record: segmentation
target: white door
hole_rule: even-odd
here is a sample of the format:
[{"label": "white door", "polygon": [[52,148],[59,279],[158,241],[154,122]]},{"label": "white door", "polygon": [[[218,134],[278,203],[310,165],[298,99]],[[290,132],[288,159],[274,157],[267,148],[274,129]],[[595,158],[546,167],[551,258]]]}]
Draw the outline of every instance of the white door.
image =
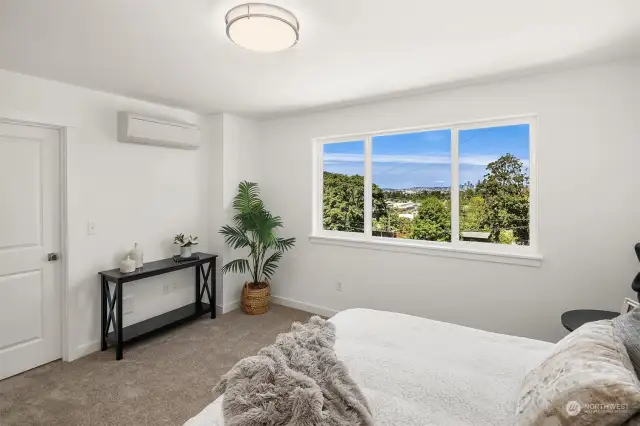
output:
[{"label": "white door", "polygon": [[60,135],[57,130],[27,125],[0,122],[0,380],[59,358],[62,352],[61,335],[60,261],[48,261],[48,253],[60,253]]}]

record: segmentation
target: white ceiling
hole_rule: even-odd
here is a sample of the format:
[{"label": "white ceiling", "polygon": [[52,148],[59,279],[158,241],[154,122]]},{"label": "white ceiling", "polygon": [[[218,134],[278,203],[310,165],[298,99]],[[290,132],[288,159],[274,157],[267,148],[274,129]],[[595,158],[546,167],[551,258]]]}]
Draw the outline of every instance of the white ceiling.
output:
[{"label": "white ceiling", "polygon": [[295,13],[301,22],[300,41],[293,49],[275,54],[261,54],[243,50],[225,38],[224,13],[244,0],[0,0],[0,68],[204,112],[226,111],[255,115],[266,115],[384,96],[405,91],[568,62],[576,63],[626,56],[640,52],[640,0],[272,0]]}]

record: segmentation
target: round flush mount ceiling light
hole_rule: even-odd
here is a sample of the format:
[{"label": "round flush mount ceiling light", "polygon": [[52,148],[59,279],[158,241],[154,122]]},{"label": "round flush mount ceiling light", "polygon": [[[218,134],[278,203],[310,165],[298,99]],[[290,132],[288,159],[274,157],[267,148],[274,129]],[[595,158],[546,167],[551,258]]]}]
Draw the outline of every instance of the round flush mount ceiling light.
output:
[{"label": "round flush mount ceiling light", "polygon": [[262,52],[274,52],[284,50],[293,46],[299,41],[299,23],[297,19],[291,12],[278,6],[262,3],[247,3],[235,7],[228,12],[225,18],[227,36],[235,43],[246,49]]}]

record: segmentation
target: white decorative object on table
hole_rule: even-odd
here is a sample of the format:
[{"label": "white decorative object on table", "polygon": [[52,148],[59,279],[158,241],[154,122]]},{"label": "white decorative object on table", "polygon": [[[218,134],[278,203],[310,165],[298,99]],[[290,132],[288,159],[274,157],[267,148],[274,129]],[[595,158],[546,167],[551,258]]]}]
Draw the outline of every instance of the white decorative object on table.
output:
[{"label": "white decorative object on table", "polygon": [[198,244],[198,238],[190,235],[187,238],[182,232],[174,237],[174,244],[180,244],[180,257],[184,258],[188,258],[192,256],[192,246]]},{"label": "white decorative object on table", "polygon": [[135,268],[142,268],[143,266],[143,251],[138,247],[138,243],[134,243],[134,248],[129,254],[129,256],[134,260],[135,264]]},{"label": "white decorative object on table", "polygon": [[136,264],[134,260],[132,259],[130,255],[127,255],[127,257],[121,261],[120,266],[120,272],[123,273],[130,273],[135,271],[136,269]]},{"label": "white decorative object on table", "polygon": [[192,256],[191,246],[181,246],[180,249],[180,256],[184,258],[188,258]]}]

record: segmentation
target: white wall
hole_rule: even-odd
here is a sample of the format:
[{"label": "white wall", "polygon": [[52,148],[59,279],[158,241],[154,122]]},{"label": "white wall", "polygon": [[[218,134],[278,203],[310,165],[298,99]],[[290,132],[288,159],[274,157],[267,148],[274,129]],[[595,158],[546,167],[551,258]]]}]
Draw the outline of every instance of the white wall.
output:
[{"label": "white wall", "polygon": [[[260,182],[260,175],[259,142],[256,123],[251,120],[225,113],[205,116],[203,120],[203,127],[208,139],[212,141],[211,148],[212,152],[210,156],[212,173],[210,180],[211,194],[209,216],[209,238],[211,250],[221,256],[221,264],[238,257],[243,253],[235,253],[226,246],[222,237],[218,232],[223,224],[231,224],[234,213],[232,205],[239,183],[244,180]],[[223,311],[227,312],[238,307],[242,288],[246,278],[235,274],[228,274],[223,277],[218,270],[218,282],[220,282],[218,297],[223,307]]]},{"label": "white wall", "polygon": [[[223,159],[224,163],[223,196],[224,223],[231,224],[234,213],[233,206],[233,199],[237,193],[238,184],[242,181],[260,182],[260,172],[259,168],[260,160],[258,153],[260,152],[257,128],[254,121],[224,113],[223,130],[224,138]],[[223,300],[226,306],[233,304],[240,300],[242,287],[248,277],[235,274],[228,274],[223,278],[224,288]],[[220,252],[225,263],[241,256],[242,252],[234,252],[225,245]]]},{"label": "white wall", "polygon": [[[137,242],[144,251],[146,262],[173,255],[172,237],[177,231],[201,236],[200,251],[208,250],[207,206],[209,183],[209,150],[206,142],[199,150],[190,151],[121,143],[116,140],[117,112],[123,110],[196,122],[200,119],[193,113],[0,70],[0,117],[32,121],[71,127],[67,149],[68,211],[68,321],[70,329],[68,344],[69,357],[73,359],[99,348],[100,312],[99,271],[116,267],[121,257]],[[194,301],[193,270],[188,270],[125,285],[125,297],[134,294],[134,312],[124,317],[125,325]],[[162,282],[179,283],[179,290],[165,296],[162,292]],[[97,221],[98,231],[96,235],[87,235],[88,220]]]},{"label": "white wall", "polygon": [[[628,62],[552,73],[456,89],[336,110],[267,121],[261,124],[261,160],[265,165],[260,180],[268,206],[285,220],[284,235],[298,238],[297,248],[287,254],[274,279],[274,293],[283,298],[336,310],[354,307],[365,307],[402,312],[494,331],[554,341],[564,335],[559,316],[565,310],[581,308],[619,309],[625,296],[636,296],[630,289],[630,282],[640,266],[633,252],[633,245],[640,240],[640,201],[637,174],[640,145],[637,137],[640,120],[640,62]],[[538,138],[540,251],[544,258],[542,266],[537,268],[431,256],[312,244],[308,239],[311,230],[312,138],[331,135],[515,115],[536,112],[539,116]],[[334,289],[338,279],[344,285],[341,293]]]},{"label": "white wall", "polygon": [[217,304],[221,307],[220,311],[224,312],[228,311],[231,307],[224,307],[223,286],[223,276],[221,275],[220,268],[223,260],[221,251],[224,247],[217,233],[217,228],[221,227],[224,216],[222,205],[223,195],[223,188],[222,183],[224,178],[223,157],[223,149],[224,139],[223,128],[224,114],[211,114],[201,118],[202,137],[207,143],[209,148],[208,159],[208,174],[207,179],[209,188],[207,200],[207,238],[210,252],[220,255],[217,261],[216,280],[217,284],[216,293],[216,298]]}]

